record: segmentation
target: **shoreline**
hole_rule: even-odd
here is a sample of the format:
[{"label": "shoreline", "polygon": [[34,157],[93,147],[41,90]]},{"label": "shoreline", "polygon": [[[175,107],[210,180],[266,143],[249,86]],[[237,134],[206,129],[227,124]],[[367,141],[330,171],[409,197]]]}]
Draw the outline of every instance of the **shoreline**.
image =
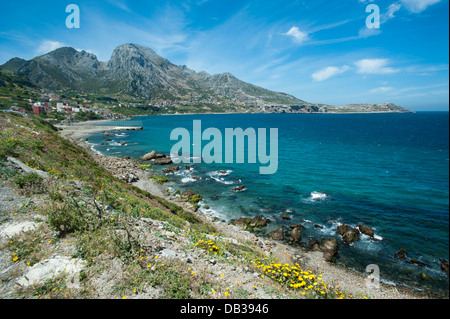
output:
[{"label": "shoreline", "polygon": [[61,136],[75,140],[87,138],[90,134],[106,131],[118,131],[139,130],[135,127],[123,127],[107,126],[109,125],[101,126],[97,124],[107,123],[114,122],[111,120],[98,120],[96,121],[88,121],[75,123],[71,125],[59,125],[61,124],[54,125],[61,131]]},{"label": "shoreline", "polygon": [[[310,115],[314,115],[321,114],[319,115],[334,114],[343,114],[341,115],[350,114],[414,114],[418,113],[414,111],[408,112],[383,112],[328,112],[304,113],[280,113],[258,112],[220,112],[212,113],[208,112],[202,113],[175,113],[153,114],[145,114],[128,116],[131,118],[136,117],[160,116],[168,116],[175,115],[173,116],[190,115],[230,115],[237,114],[235,115],[244,114],[297,114]],[[439,110],[435,112],[440,112]],[[442,111],[445,112],[447,111]]]},{"label": "shoreline", "polygon": [[[260,246],[264,254],[271,254],[283,263],[294,263],[293,259],[300,260],[303,266],[323,274],[324,281],[333,284],[339,285],[342,289],[357,295],[365,295],[375,299],[412,299],[433,298],[434,293],[421,292],[413,288],[401,285],[395,286],[383,283],[380,284],[380,289],[366,287],[366,277],[362,274],[349,268],[326,262],[322,252],[307,251],[303,248],[290,246],[285,243],[262,237],[257,236],[234,225],[214,220],[199,209],[195,214],[207,222],[213,224],[219,231],[232,238],[254,243],[256,247]],[[61,135],[87,150],[98,164],[115,175],[117,170],[111,172],[112,167],[118,163],[121,168],[126,171],[132,171],[138,177],[138,181],[130,184],[159,197],[163,198],[179,206],[186,210],[193,211],[192,206],[178,199],[168,195],[164,186],[148,178],[152,174],[148,171],[142,170],[139,162],[128,158],[121,158],[102,155],[92,151],[91,145],[83,141],[90,134],[103,131],[116,131],[115,127],[97,127],[93,128],[93,122],[83,122],[73,126],[59,126],[62,128]]]}]

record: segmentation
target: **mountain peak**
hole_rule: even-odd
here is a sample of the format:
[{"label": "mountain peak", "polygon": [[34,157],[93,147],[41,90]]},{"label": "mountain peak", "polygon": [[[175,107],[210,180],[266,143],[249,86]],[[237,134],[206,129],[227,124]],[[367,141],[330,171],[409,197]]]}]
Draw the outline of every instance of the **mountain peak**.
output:
[{"label": "mountain peak", "polygon": [[26,60],[19,58],[16,57],[11,59],[4,64],[0,66],[1,71],[2,70],[11,71],[15,71],[21,67],[25,62],[26,64]]}]

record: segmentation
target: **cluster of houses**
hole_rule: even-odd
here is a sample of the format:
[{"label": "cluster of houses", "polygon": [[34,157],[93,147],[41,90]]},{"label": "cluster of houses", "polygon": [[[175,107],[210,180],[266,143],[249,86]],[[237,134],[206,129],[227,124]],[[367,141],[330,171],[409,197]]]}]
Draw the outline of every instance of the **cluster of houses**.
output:
[{"label": "cluster of houses", "polygon": [[[87,113],[88,112],[92,112],[106,118],[113,118],[114,114],[110,110],[101,108],[96,108],[88,104],[83,104],[81,105],[76,102],[58,102],[54,103],[50,102],[35,102],[28,100],[27,102],[31,105],[32,113],[37,115],[41,114],[60,113],[70,115],[74,115],[81,112]],[[11,106],[10,110],[22,113],[26,113],[28,112],[25,108],[17,106]]]}]

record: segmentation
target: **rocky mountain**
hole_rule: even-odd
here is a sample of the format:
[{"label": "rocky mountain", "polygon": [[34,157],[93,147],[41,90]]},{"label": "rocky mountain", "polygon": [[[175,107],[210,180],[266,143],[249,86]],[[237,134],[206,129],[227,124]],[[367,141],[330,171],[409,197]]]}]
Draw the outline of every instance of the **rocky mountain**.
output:
[{"label": "rocky mountain", "polygon": [[142,99],[174,99],[187,100],[193,97],[205,96],[210,97],[217,101],[225,100],[231,103],[257,107],[264,111],[294,113],[305,112],[323,112],[327,110],[326,106],[314,105],[301,100],[291,95],[272,91],[244,82],[228,73],[212,75],[205,72],[196,72],[184,66],[178,66],[157,54],[153,50],[134,44],[124,44],[115,49],[109,61],[101,63],[94,54],[65,47],[27,61],[19,58],[14,58],[0,66],[0,70],[14,71],[27,77],[30,82],[39,87],[52,90],[69,89],[93,93],[116,94],[130,95]]}]

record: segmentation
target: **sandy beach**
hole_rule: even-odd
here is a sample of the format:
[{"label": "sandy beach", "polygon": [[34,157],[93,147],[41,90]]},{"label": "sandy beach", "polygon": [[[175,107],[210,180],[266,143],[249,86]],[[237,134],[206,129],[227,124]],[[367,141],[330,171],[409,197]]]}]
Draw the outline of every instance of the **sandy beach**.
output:
[{"label": "sandy beach", "polygon": [[[252,242],[256,248],[266,255],[275,257],[282,263],[298,263],[305,269],[310,269],[323,275],[323,280],[330,284],[338,286],[344,291],[356,297],[366,296],[372,299],[404,299],[433,298],[433,296],[407,287],[381,283],[378,288],[373,285],[368,285],[366,276],[358,272],[327,262],[320,251],[309,251],[299,246],[292,246],[282,242],[256,236],[252,233],[245,231],[238,227],[224,222],[214,220],[199,209],[196,214],[208,223],[213,223],[216,228],[227,237],[243,242]],[[138,177],[138,182],[129,183],[153,195],[161,197],[182,207],[187,210],[193,211],[193,206],[173,196],[169,196],[166,187],[149,178],[150,172],[140,168],[141,163],[128,158],[106,157],[92,152],[90,145],[83,140],[91,134],[96,132],[117,130],[122,128],[95,126],[105,121],[94,121],[96,122],[80,123],[69,126],[59,126],[61,135],[86,149],[99,164],[118,178],[122,178],[127,174],[132,174]]]}]

